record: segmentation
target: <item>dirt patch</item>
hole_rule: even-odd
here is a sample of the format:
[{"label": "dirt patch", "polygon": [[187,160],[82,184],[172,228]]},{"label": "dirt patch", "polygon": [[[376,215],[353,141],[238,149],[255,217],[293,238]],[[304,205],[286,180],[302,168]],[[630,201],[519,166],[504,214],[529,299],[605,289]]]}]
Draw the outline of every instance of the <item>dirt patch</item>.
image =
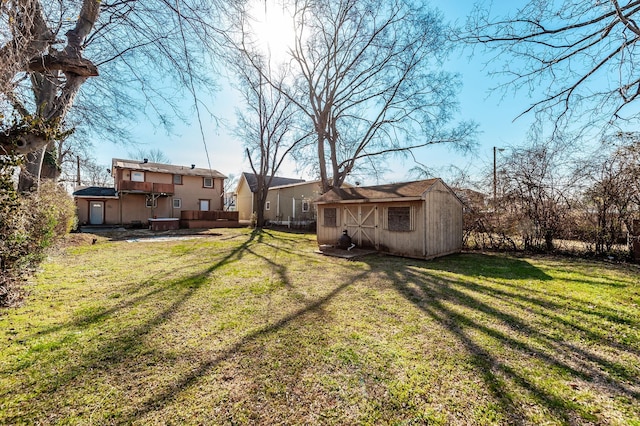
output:
[{"label": "dirt patch", "polygon": [[63,248],[68,247],[74,247],[94,244],[104,237],[89,233],[72,233],[65,236],[59,243],[59,247]]}]

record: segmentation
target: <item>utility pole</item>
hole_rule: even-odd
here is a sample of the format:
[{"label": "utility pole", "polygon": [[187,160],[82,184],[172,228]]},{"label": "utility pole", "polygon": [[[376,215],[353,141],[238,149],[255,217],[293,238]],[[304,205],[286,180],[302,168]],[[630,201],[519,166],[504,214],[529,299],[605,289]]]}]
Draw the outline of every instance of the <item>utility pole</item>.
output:
[{"label": "utility pole", "polygon": [[76,183],[79,188],[81,185],[81,180],[80,161],[80,156],[77,156],[77,178]]}]

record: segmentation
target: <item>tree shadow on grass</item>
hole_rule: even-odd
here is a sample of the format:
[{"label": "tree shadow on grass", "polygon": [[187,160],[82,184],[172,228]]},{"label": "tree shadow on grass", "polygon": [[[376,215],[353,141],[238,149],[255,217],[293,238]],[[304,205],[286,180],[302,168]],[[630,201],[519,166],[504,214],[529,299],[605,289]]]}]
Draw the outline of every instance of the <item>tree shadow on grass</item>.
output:
[{"label": "tree shadow on grass", "polygon": [[361,276],[349,279],[333,288],[326,294],[294,312],[283,317],[278,320],[244,336],[238,341],[219,353],[214,357],[195,366],[188,374],[184,374],[165,389],[157,393],[138,408],[125,419],[123,423],[128,423],[141,418],[149,413],[160,409],[176,400],[180,393],[190,388],[201,378],[211,373],[222,363],[241,351],[247,346],[263,337],[277,332],[299,318],[322,309],[324,305],[328,303],[352,284],[352,282],[363,277],[366,273]]},{"label": "tree shadow on grass", "polygon": [[[110,320],[117,321],[120,313],[132,308],[141,310],[150,302],[144,300],[153,296],[158,302],[168,299],[169,303],[162,303],[152,316],[130,327],[119,330],[110,339],[101,339],[91,347],[83,352],[81,357],[62,362],[60,357],[65,356],[63,352],[39,364],[38,368],[43,371],[50,370],[44,381],[38,385],[38,395],[57,394],[60,399],[68,392],[72,392],[76,384],[81,384],[98,376],[117,377],[125,371],[121,369],[132,362],[144,362],[155,357],[151,351],[158,350],[145,345],[146,338],[180,313],[203,285],[211,282],[213,275],[225,265],[238,261],[250,254],[264,260],[275,275],[275,280],[283,280],[285,285],[289,285],[286,264],[271,259],[267,256],[258,253],[257,246],[264,243],[264,234],[257,230],[245,241],[222,254],[204,270],[178,279],[165,281],[155,290],[141,294],[112,308],[99,311],[57,327],[58,331],[62,329],[81,329],[99,322]],[[253,331],[247,330],[246,334],[234,338],[221,350],[204,356],[187,371],[179,374],[166,385],[159,385],[149,392],[151,396],[136,405],[128,407],[120,412],[118,422],[127,424],[138,420],[146,414],[159,410],[189,388],[201,377],[212,372],[223,362],[264,336],[277,332],[303,316],[322,311],[323,306],[368,272],[362,272],[358,277],[347,277],[331,286],[318,296],[305,298],[301,303],[302,307],[286,315],[282,315]],[[44,401],[41,414],[54,419],[65,414],[54,414]],[[18,415],[4,419],[9,422],[19,422],[25,418]],[[165,363],[167,354],[158,353]],[[7,389],[7,395],[13,392]]]},{"label": "tree shadow on grass", "polygon": [[[136,296],[122,301],[108,308],[102,309],[92,309],[89,313],[77,315],[72,321],[63,323],[38,330],[36,335],[41,336],[54,333],[63,329],[86,327],[118,315],[118,313],[137,305],[152,297],[181,285],[181,281],[189,283],[207,277],[216,270],[231,262],[239,261],[253,243],[262,243],[263,236],[260,231],[256,230],[249,234],[247,239],[237,246],[222,254],[222,258],[212,265],[208,259],[204,259],[199,263],[204,267],[203,271],[188,278],[180,280],[171,280],[169,276],[174,275],[182,269],[189,267],[198,266],[192,264],[181,267],[174,266],[169,270],[151,275],[147,279],[128,285],[127,294],[132,295],[140,293]],[[177,264],[181,263],[179,257],[173,254],[167,254],[164,258],[154,259],[158,262],[170,264],[172,260]],[[27,335],[27,339],[35,337]],[[157,283],[164,283],[158,287]]]},{"label": "tree shadow on grass", "polygon": [[[207,283],[213,273],[225,265],[240,260],[251,245],[260,243],[263,237],[260,232],[251,232],[246,240],[224,253],[213,263],[200,272],[178,279],[168,279],[163,281],[160,276],[154,276],[135,286],[133,295],[153,283],[155,288],[121,302],[110,308],[93,310],[86,314],[76,316],[72,321],[39,330],[33,336],[27,336],[25,342],[38,340],[47,335],[66,330],[70,332],[83,329],[110,319],[117,319],[119,315],[129,309],[141,306],[153,297],[159,297],[172,291],[182,292],[181,296],[149,320],[135,327],[125,330],[117,337],[104,344],[96,346],[93,351],[85,353],[80,364],[67,363],[64,369],[55,368],[56,374],[48,383],[40,384],[48,392],[53,392],[87,371],[123,361],[132,354],[134,348],[140,346],[141,338],[156,327],[168,321],[195,293],[203,284]],[[62,347],[69,333],[65,333],[58,341],[51,341],[47,344],[52,347]],[[16,368],[9,367],[9,370],[17,371],[29,367],[33,362],[23,362]],[[6,392],[0,393],[0,398],[12,392],[8,388]],[[52,357],[51,362],[60,363],[59,359]]]},{"label": "tree shadow on grass", "polygon": [[[623,362],[619,356],[614,359],[601,354],[618,353],[637,362],[639,357],[636,348],[594,332],[569,315],[576,305],[579,312],[590,313],[587,303],[563,294],[530,294],[528,286],[532,281],[541,286],[553,278],[523,259],[478,255],[460,255],[429,262],[394,259],[371,263],[372,269],[384,273],[399,293],[432,319],[441,324],[465,349],[483,382],[509,423],[518,424],[532,421],[523,409],[530,399],[562,423],[573,423],[579,418],[586,422],[598,421],[597,410],[575,401],[576,392],[566,389],[566,379],[586,383],[612,398],[637,400],[640,396],[638,371],[628,362]],[[531,376],[531,369],[538,371],[539,376],[553,371],[565,389],[552,389],[541,380]],[[596,312],[593,324],[603,320]],[[585,346],[584,341],[598,344]]]}]

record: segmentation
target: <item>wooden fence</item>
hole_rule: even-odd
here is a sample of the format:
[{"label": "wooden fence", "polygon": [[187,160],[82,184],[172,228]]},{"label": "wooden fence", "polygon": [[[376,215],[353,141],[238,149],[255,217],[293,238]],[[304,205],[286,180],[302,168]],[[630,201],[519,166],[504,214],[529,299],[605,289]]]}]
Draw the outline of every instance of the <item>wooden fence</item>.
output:
[{"label": "wooden fence", "polygon": [[209,211],[181,210],[180,227],[185,228],[207,228],[230,227],[235,227],[239,226],[239,212],[235,211]]}]

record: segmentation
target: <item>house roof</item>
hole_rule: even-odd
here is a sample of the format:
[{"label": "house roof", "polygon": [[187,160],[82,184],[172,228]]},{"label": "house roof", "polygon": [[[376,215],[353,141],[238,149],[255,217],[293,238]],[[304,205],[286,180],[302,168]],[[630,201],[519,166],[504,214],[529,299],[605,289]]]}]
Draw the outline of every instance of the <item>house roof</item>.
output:
[{"label": "house roof", "polygon": [[311,185],[316,184],[314,185],[320,186],[321,181],[320,180],[317,180],[313,181],[304,181],[296,183],[282,185],[274,186],[276,185],[272,185],[268,188],[270,189],[274,189],[287,188],[295,187],[303,185]]},{"label": "house roof", "polygon": [[157,163],[146,162],[141,162],[136,160],[118,159],[115,158],[111,160],[113,168],[137,170],[160,173],[175,174],[190,176],[199,176],[225,179],[227,177],[216,170],[205,168],[192,168],[189,166],[180,166]]},{"label": "house roof", "polygon": [[400,199],[421,199],[424,193],[432,187],[436,182],[441,181],[439,178],[435,178],[425,180],[364,187],[334,188],[321,196],[316,202],[321,203],[325,203],[349,201],[372,201]]},{"label": "house roof", "polygon": [[117,198],[116,192],[115,188],[111,187],[97,187],[93,186],[78,190],[73,192],[73,197],[89,197],[93,198],[98,197],[103,197]]},{"label": "house roof", "polygon": [[[302,179],[296,179],[274,176],[273,175],[269,188],[294,184],[305,183],[306,181]],[[243,175],[247,182],[250,188],[251,192],[256,193],[258,188],[257,177],[254,173],[248,173],[244,172]]]}]

